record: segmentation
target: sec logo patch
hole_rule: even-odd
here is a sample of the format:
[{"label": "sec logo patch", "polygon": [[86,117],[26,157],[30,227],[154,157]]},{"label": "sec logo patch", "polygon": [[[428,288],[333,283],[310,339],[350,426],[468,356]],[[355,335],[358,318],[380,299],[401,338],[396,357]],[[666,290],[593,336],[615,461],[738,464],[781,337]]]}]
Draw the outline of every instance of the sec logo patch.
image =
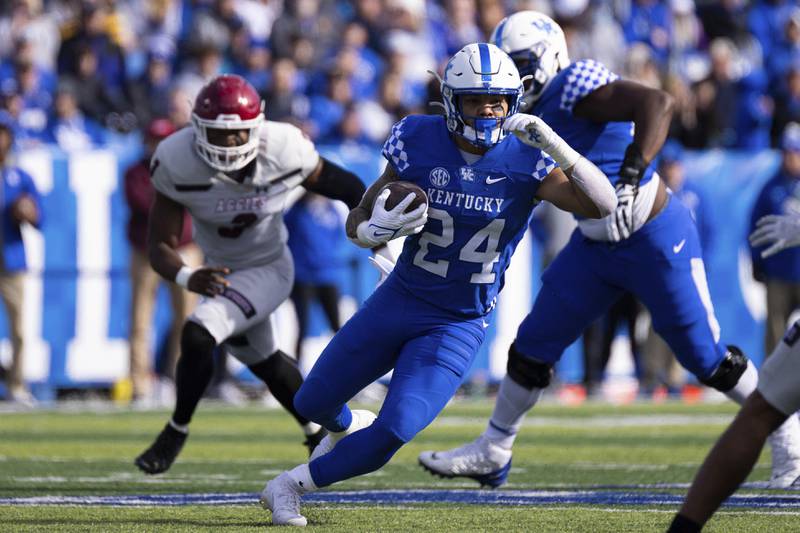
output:
[{"label": "sec logo patch", "polygon": [[440,167],[436,167],[430,172],[429,179],[432,185],[439,187],[444,187],[448,184],[450,180],[450,176],[448,172],[445,168]]}]

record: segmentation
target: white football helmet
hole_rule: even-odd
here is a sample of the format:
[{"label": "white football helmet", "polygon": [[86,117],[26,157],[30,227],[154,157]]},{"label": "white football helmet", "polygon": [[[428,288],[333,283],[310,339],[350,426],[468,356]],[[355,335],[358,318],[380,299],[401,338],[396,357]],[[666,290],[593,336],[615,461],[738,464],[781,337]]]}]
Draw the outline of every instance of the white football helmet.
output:
[{"label": "white football helmet", "polygon": [[511,56],[522,77],[531,76],[532,80],[524,95],[525,103],[529,105],[538,98],[556,73],[570,64],[564,32],[554,20],[544,14],[534,11],[521,11],[503,19],[494,30],[491,39],[496,46]]},{"label": "white football helmet", "polygon": [[[517,112],[522,94],[524,89],[517,69],[510,57],[495,46],[488,43],[473,43],[465,46],[452,57],[445,68],[444,77],[440,79],[443,102],[448,130],[463,137],[469,142],[478,146],[489,147],[497,143],[506,135],[501,129],[505,118]],[[467,94],[495,94],[507,96],[509,110],[504,118],[489,118],[464,115],[459,96]],[[467,124],[468,119],[473,125]]]}]

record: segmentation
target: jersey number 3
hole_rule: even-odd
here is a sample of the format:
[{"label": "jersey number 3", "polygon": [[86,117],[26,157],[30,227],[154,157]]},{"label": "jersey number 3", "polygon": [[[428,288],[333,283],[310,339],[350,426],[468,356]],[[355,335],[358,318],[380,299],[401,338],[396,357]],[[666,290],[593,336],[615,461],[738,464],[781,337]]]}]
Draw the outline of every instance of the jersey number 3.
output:
[{"label": "jersey number 3", "polygon": [[[486,284],[495,282],[496,274],[492,270],[493,266],[499,259],[498,242],[505,223],[505,219],[494,219],[488,225],[476,232],[462,248],[458,256],[461,261],[481,264],[481,271],[471,275],[470,282],[478,284]],[[419,240],[420,250],[414,255],[413,264],[429,272],[444,278],[447,274],[450,262],[446,260],[429,261],[424,258],[429,252],[428,247],[432,245],[444,248],[450,246],[454,239],[454,222],[452,216],[444,210],[429,208],[428,213],[428,218],[441,221],[443,234],[439,235],[429,232],[422,233]],[[485,241],[485,251],[478,250]]]},{"label": "jersey number 3", "polygon": [[254,213],[241,213],[234,217],[231,222],[231,226],[222,226],[218,228],[218,233],[220,237],[234,239],[239,237],[245,229],[257,222],[258,218]]}]

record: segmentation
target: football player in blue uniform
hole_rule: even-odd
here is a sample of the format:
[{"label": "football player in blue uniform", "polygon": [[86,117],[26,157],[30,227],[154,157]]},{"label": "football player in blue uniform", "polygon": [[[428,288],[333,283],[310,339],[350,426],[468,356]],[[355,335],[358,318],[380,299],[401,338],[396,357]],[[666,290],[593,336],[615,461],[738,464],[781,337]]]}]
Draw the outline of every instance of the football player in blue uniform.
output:
[{"label": "football player in blue uniform", "polygon": [[[569,147],[540,118],[516,113],[524,88],[514,62],[494,45],[478,43],[465,46],[447,64],[441,84],[445,116],[408,116],[395,125],[382,151],[389,164],[380,179],[366,191],[360,205],[349,213],[347,235],[361,247],[373,247],[399,236],[408,235],[395,269],[355,315],[339,331],[317,361],[295,398],[296,409],[330,431],[312,455],[310,461],[269,481],[261,495],[262,505],[272,511],[273,524],[307,525],[298,505],[305,492],[377,470],[436,417],[462,382],[482,341],[511,256],[526,229],[534,204],[541,199],[587,218],[598,218],[612,212],[617,204],[613,189],[598,168]],[[391,369],[393,374],[384,403],[377,417],[366,411],[350,411],[346,404],[355,394]],[[429,203],[405,214],[415,195],[410,194],[391,210],[385,208],[389,192],[384,186],[396,180],[410,181],[425,189]]]},{"label": "football player in blue uniform", "polygon": [[[614,213],[597,221],[578,217],[578,226],[569,242],[543,274],[543,284],[529,315],[524,319],[509,350],[507,374],[501,384],[494,411],[485,432],[474,441],[450,451],[421,453],[420,464],[432,473],[447,477],[464,476],[494,487],[505,482],[511,463],[511,448],[526,412],[536,403],[551,378],[553,366],[590,323],[600,316],[626,291],[635,295],[651,312],[654,329],[667,341],[680,363],[705,384],[719,390],[740,405],[756,389],[757,370],[738,348],[720,343],[720,330],[710,298],[697,230],[688,209],[672,197],[650,164],[665,140],[674,104],[669,94],[620,78],[594,60],[569,61],[563,30],[551,18],[534,11],[522,11],[499,22],[491,40],[512,57],[521,73],[533,76],[523,98],[523,111],[541,117],[559,136],[603,170],[615,187],[619,204]],[[794,416],[770,437],[773,455],[772,487],[790,486],[800,475],[800,428]]]}]

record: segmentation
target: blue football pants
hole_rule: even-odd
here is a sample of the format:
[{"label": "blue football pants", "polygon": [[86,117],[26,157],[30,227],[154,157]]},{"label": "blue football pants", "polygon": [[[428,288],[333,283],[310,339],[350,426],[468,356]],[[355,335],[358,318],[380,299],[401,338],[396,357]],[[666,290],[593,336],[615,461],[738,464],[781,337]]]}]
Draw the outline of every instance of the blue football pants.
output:
[{"label": "blue football pants", "polygon": [[725,357],[726,346],[719,342],[720,332],[709,294],[698,234],[688,209],[670,195],[668,203],[660,213],[626,240],[619,243],[598,242],[585,238],[577,228],[569,242],[543,274],[543,285],[530,312],[519,327],[514,345],[520,352],[539,361],[552,364],[559,360],[564,350],[578,338],[587,326],[604,313],[626,290],[636,296],[650,311],[655,331],[663,337],[684,367],[701,379],[709,377]]},{"label": "blue football pants", "polygon": [[361,390],[389,371],[393,371],[386,398],[374,424],[342,439],[331,452],[311,462],[310,471],[316,486],[323,487],[342,480],[377,470],[387,462],[399,448],[432,422],[452,397],[464,379],[484,338],[483,318],[466,319],[453,316],[413,296],[400,286],[394,276],[390,276],[333,338],[321,355],[295,397],[295,407],[301,415],[321,425],[330,431],[342,431],[350,425],[351,415],[346,403]]}]

